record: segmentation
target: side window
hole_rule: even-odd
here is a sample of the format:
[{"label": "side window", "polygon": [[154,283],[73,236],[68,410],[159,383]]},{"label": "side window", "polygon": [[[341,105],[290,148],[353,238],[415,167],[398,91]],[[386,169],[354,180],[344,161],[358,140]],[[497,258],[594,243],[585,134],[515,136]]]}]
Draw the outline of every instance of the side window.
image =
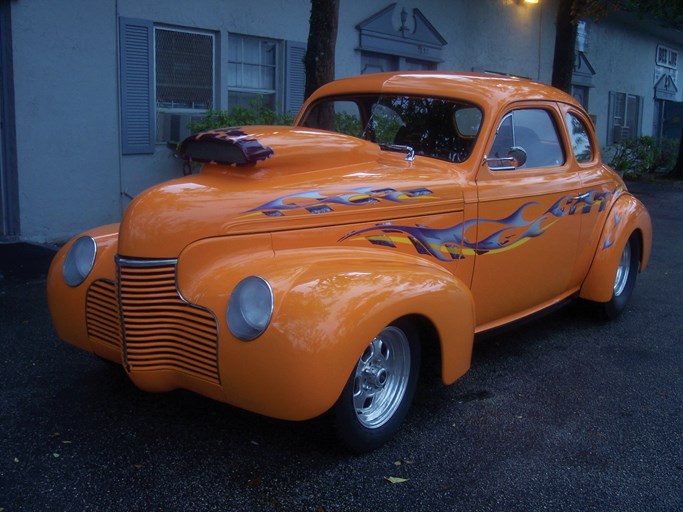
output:
[{"label": "side window", "polygon": [[515,145],[523,148],[527,154],[527,161],[524,168],[537,168],[563,165],[564,161],[563,151],[555,124],[549,112],[541,109],[522,109],[514,112],[513,118],[515,141]]},{"label": "side window", "polygon": [[565,118],[569,133],[574,154],[577,162],[582,163],[593,161],[593,150],[588,130],[582,120],[570,113],[567,113]]},{"label": "side window", "polygon": [[[491,148],[489,157],[501,159],[508,157],[509,150],[514,146],[513,127],[512,114],[508,114],[502,120],[497,130],[495,139]],[[505,164],[501,161],[496,161],[496,167],[500,166],[504,168]]]},{"label": "side window", "polygon": [[[518,109],[505,116],[498,128],[490,153],[490,168],[494,170],[539,168],[559,166],[566,162],[563,149],[554,120],[548,111],[541,109]],[[511,159],[510,156],[520,154],[513,151],[521,148],[525,151],[526,161],[520,165],[516,165],[518,158]]]}]

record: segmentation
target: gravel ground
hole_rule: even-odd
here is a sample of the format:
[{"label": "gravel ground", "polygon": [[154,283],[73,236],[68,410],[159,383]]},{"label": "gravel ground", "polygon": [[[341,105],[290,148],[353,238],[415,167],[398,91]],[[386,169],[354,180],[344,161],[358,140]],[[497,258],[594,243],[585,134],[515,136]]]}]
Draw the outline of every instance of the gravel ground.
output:
[{"label": "gravel ground", "polygon": [[[640,277],[628,309],[619,321],[598,323],[579,302],[517,329],[477,341],[471,371],[451,387],[425,381],[401,433],[383,448],[364,456],[351,456],[337,448],[324,417],[305,423],[290,423],[262,417],[182,391],[160,395],[141,393],[127,379],[123,371],[61,342],[51,327],[45,299],[45,279],[5,272],[0,281],[0,360],[3,368],[0,401],[0,511],[220,510],[224,511],[487,510],[683,511],[683,325],[681,319],[683,279],[683,190],[669,185],[635,184],[630,187],[646,203],[653,217],[655,241],[650,267]],[[393,485],[385,477],[407,479]]]}]

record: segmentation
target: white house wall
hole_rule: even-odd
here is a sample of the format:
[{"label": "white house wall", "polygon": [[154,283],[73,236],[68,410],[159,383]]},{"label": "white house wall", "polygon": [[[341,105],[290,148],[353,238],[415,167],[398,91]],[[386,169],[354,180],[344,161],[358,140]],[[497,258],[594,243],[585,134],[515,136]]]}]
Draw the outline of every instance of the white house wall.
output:
[{"label": "white house wall", "polygon": [[[653,125],[655,61],[657,46],[663,44],[679,51],[679,59],[683,52],[680,43],[670,38],[669,33],[656,24],[652,31],[645,30],[644,22],[634,15],[613,15],[596,23],[590,23],[587,56],[596,72],[593,80],[595,87],[591,89],[588,109],[590,114],[596,116],[596,130],[601,144],[606,144],[608,128],[608,105],[610,92],[633,94],[641,97],[643,103],[641,125],[641,135],[651,135]],[[681,101],[683,86],[679,79],[678,84],[679,90],[677,101]]]},{"label": "white house wall", "polygon": [[[146,20],[158,25],[210,31],[215,35],[216,107],[227,108],[228,33],[233,33],[289,41],[307,42],[310,0],[261,0],[250,2],[231,0],[109,0],[22,0],[12,2],[16,126],[21,237],[30,241],[60,241],[90,227],[118,221],[129,200],[151,185],[182,175],[182,167],[166,144],[156,144],[153,154],[123,155],[121,148],[119,45],[119,17]],[[397,30],[402,7],[409,13],[417,7],[447,42],[441,53],[440,70],[492,71],[524,76],[547,83],[551,80],[554,49],[557,0],[542,0],[534,6],[511,0],[422,0],[398,2],[395,13]],[[652,127],[652,62],[657,41],[652,35],[639,36],[634,30],[604,22],[592,29],[589,56],[597,71],[589,109],[597,118],[601,143],[605,140],[609,90],[645,96],[642,124],[644,134]],[[361,69],[358,24],[390,5],[392,0],[341,0],[336,58],[337,77],[360,74]]]},{"label": "white house wall", "polygon": [[52,0],[32,0],[12,2],[12,19],[20,228],[24,239],[40,241],[61,239],[82,229],[116,221],[120,215],[119,186],[119,148],[116,17],[113,3],[87,0],[72,0],[59,9]]},{"label": "white house wall", "polygon": [[[547,82],[551,79],[555,32],[556,0],[550,0],[538,5],[521,5],[513,0],[489,0],[469,1],[437,0],[421,2],[397,2],[396,18],[404,7],[408,13],[417,7],[449,43],[443,48],[443,61],[439,66],[440,70],[473,71],[472,69],[513,74]],[[336,69],[338,77],[358,74],[361,70],[361,57],[358,51],[358,32],[355,27],[361,21],[393,2],[372,0],[364,2],[341,0],[338,40],[336,50]],[[395,19],[397,29],[401,21]]]}]

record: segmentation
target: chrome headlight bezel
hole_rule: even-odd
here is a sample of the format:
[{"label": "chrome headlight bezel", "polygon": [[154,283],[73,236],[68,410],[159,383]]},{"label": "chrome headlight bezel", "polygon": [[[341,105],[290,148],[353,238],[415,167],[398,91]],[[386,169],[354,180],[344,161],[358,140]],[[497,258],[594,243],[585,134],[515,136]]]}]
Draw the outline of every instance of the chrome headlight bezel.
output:
[{"label": "chrome headlight bezel", "polygon": [[93,268],[97,253],[97,245],[95,240],[89,236],[82,236],[75,241],[69,249],[64,261],[62,269],[62,273],[65,283],[71,287],[78,287],[88,276]]},{"label": "chrome headlight bezel", "polygon": [[251,341],[262,335],[270,324],[274,308],[274,296],[270,284],[260,276],[250,276],[238,282],[229,299],[226,314],[226,320],[231,333],[237,338],[243,341]]}]

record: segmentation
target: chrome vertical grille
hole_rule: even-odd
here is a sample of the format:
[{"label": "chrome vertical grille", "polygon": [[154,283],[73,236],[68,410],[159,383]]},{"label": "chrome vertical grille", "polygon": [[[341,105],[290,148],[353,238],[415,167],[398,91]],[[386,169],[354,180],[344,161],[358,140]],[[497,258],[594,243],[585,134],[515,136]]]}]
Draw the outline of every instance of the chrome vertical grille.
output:
[{"label": "chrome vertical grille", "polygon": [[121,325],[116,285],[113,281],[105,280],[96,280],[89,287],[86,298],[86,322],[88,337],[95,342],[110,346],[120,351],[122,347],[121,336]]},{"label": "chrome vertical grille", "polygon": [[219,380],[217,357],[217,321],[211,312],[186,302],[178,293],[175,280],[176,272],[176,260],[155,261],[119,259],[119,280],[120,300],[124,333],[124,352],[127,364],[134,371],[157,370],[171,370],[218,384]]}]

